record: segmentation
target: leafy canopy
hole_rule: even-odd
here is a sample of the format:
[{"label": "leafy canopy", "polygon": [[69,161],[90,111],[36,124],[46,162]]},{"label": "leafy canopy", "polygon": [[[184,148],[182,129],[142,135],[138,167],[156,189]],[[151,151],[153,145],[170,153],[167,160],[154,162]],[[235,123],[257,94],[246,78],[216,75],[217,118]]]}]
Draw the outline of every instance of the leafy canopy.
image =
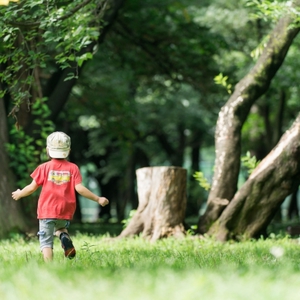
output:
[{"label": "leafy canopy", "polygon": [[57,1],[29,0],[16,3],[11,3],[7,6],[0,6],[0,64],[3,66],[0,70],[0,79],[2,83],[1,97],[8,93],[16,105],[20,105],[24,101],[30,102],[31,93],[31,89],[38,90],[39,80],[37,74],[38,71],[42,70],[46,73],[51,72],[51,66],[50,62],[57,64],[62,68],[71,68],[70,74],[66,80],[77,76],[77,71],[84,61],[91,59],[93,50],[81,52],[82,49],[87,47],[98,39],[100,23],[99,19],[95,12],[100,4],[90,0],[81,1],[77,0],[73,1]]}]

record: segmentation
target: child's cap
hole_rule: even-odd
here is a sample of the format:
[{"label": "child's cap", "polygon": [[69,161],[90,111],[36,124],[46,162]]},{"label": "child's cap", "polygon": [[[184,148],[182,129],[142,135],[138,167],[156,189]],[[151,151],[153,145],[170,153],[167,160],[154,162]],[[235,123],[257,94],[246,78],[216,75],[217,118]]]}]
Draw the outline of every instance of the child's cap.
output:
[{"label": "child's cap", "polygon": [[71,141],[70,137],[66,134],[62,132],[54,132],[47,137],[47,147],[49,155],[52,158],[67,158],[68,156],[70,151]]}]

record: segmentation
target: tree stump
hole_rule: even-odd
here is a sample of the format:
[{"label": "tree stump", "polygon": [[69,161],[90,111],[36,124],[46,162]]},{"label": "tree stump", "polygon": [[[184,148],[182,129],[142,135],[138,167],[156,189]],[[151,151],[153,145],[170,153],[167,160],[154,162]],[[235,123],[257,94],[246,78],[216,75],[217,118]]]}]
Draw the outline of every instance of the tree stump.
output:
[{"label": "tree stump", "polygon": [[137,210],[127,226],[118,237],[125,237],[137,235],[141,233],[143,237],[153,241],[169,236],[182,237],[185,235],[184,221],[186,208],[186,188],[187,174],[186,169],[178,167],[147,167],[136,170],[137,180],[137,188],[139,203]]}]

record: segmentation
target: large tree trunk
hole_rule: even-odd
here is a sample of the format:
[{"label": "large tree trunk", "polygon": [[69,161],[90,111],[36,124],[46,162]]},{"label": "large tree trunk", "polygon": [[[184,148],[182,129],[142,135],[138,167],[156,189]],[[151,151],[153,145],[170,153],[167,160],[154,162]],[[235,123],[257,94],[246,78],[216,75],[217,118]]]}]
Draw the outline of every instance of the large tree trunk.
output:
[{"label": "large tree trunk", "polygon": [[241,236],[249,238],[258,236],[267,226],[286,197],[298,189],[300,182],[300,113],[293,125],[283,136],[277,145],[265,158],[254,171],[223,212],[218,221],[211,228],[209,233],[216,234],[217,238],[222,241]]},{"label": "large tree trunk", "polygon": [[220,111],[217,123],[215,135],[215,149],[216,155],[214,176],[210,193],[208,198],[206,211],[204,215],[200,217],[198,224],[198,230],[201,234],[207,232],[209,228],[218,218],[228,203],[233,197],[237,189],[237,184],[240,167],[241,143],[241,129],[249,113],[251,107],[260,96],[265,93],[269,86],[271,81],[283,62],[289,48],[293,40],[299,32],[299,28],[295,28],[289,29],[292,23],[291,19],[287,17],[280,20],[270,36],[270,39],[261,56],[254,67],[236,86],[234,92],[227,102]]},{"label": "large tree trunk", "polygon": [[4,103],[3,99],[0,99],[0,167],[0,199],[1,203],[0,208],[0,238],[7,236],[9,232],[14,231],[19,231],[24,232],[27,228],[25,223],[25,219],[22,213],[20,204],[13,200],[11,194],[14,189],[15,184],[13,175],[10,171],[9,166],[9,161],[8,156],[5,149],[5,145],[8,141],[7,132],[7,118],[4,107]]},{"label": "large tree trunk", "polygon": [[136,212],[126,228],[121,233],[118,237],[124,237],[136,235],[142,233],[142,236],[154,241],[164,237],[174,236],[179,237],[184,236],[185,230],[183,225],[185,216],[186,204],[186,181],[187,173],[185,169],[178,167],[147,167],[136,170],[139,205]]}]

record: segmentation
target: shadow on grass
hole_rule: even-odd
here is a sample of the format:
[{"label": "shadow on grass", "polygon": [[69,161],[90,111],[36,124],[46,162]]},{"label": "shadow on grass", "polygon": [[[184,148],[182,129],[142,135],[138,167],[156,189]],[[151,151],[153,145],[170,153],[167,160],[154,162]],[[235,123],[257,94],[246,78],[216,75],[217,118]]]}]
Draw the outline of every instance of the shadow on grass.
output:
[{"label": "shadow on grass", "polygon": [[[72,222],[69,231],[73,235],[79,232],[83,234],[104,235],[108,234],[113,237],[118,235],[122,232],[123,228],[123,224],[115,223],[106,223],[100,222],[94,223],[90,223]],[[292,221],[282,222],[271,222],[267,229],[267,237],[271,234],[280,235],[282,236],[289,235],[292,237],[299,237],[300,233],[300,226],[299,221],[293,220]],[[194,220],[189,220],[188,224],[193,225],[195,224]]]},{"label": "shadow on grass", "polygon": [[83,234],[101,235],[105,235],[108,234],[113,237],[119,235],[123,229],[123,225],[122,224],[114,223],[83,223],[77,222],[79,223],[72,223],[69,229],[69,232],[73,235],[79,232]]}]

